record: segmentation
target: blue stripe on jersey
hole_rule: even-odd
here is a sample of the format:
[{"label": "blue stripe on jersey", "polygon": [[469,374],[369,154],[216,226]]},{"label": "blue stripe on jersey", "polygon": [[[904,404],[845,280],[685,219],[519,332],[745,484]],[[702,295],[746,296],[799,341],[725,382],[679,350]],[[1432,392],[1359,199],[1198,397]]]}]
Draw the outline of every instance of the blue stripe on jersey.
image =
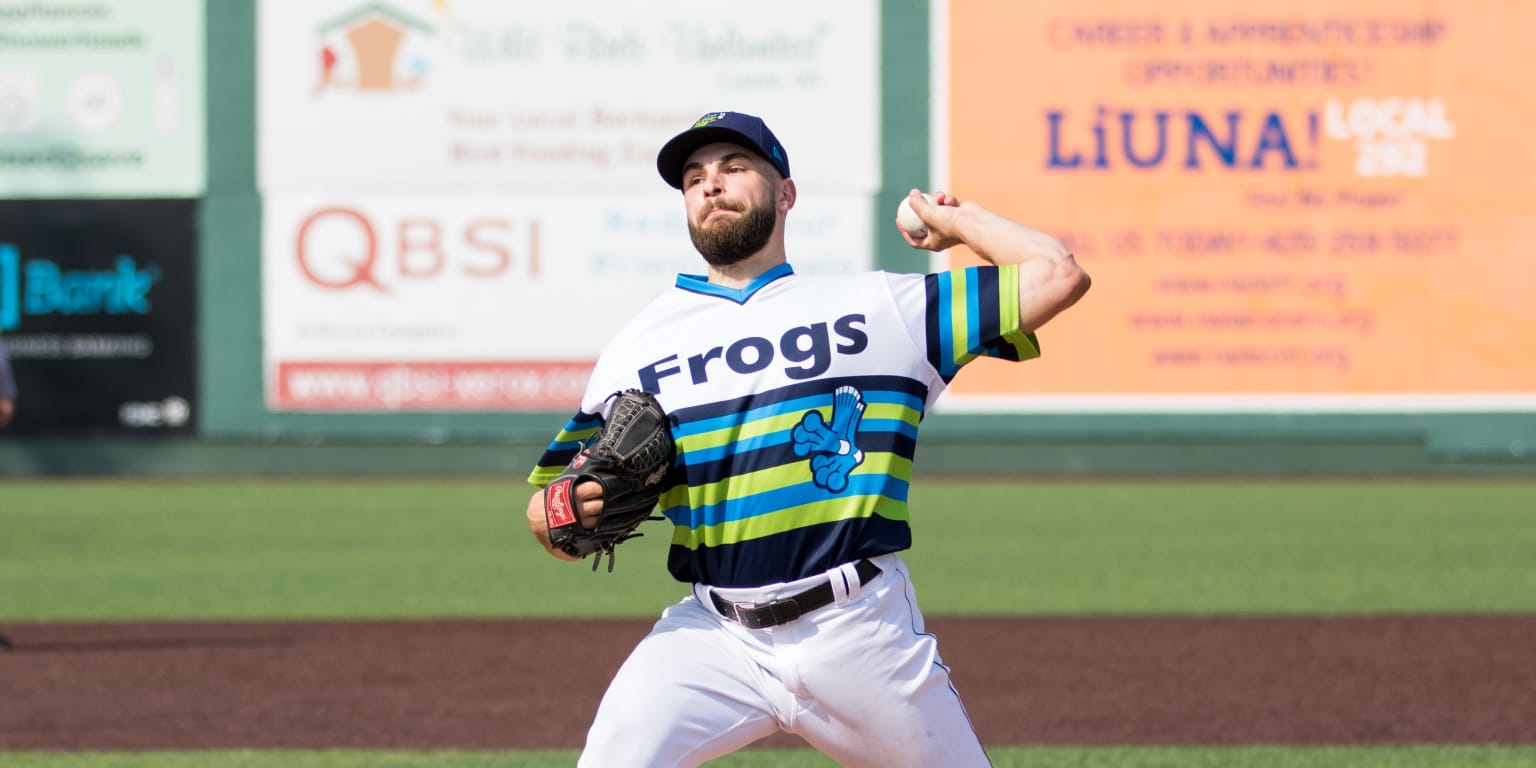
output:
[{"label": "blue stripe on jersey", "polygon": [[[732,454],[739,457],[754,452],[777,452],[773,449],[786,449],[792,451],[792,426],[780,431],[739,439],[732,443],[708,448],[694,448],[688,451],[689,465],[699,466],[720,460]],[[902,437],[915,441],[917,434],[917,426],[899,419],[874,419],[866,418],[861,421],[859,432],[861,440],[860,447],[867,452],[875,449],[876,444],[890,436],[884,447],[895,447],[895,438]],[[786,461],[760,464],[757,469],[791,461],[803,461],[804,457],[792,456]],[[862,440],[867,434],[875,441],[866,446]],[[904,458],[911,458],[912,453],[903,453]],[[741,474],[739,470],[731,474]]]},{"label": "blue stripe on jersey", "polygon": [[703,275],[679,274],[675,284],[677,288],[695,293],[728,299],[738,304],[745,304],[758,290],[779,279],[793,274],[793,268],[785,262],[758,276],[748,285],[739,289],[735,289],[709,282],[708,277]]},{"label": "blue stripe on jersey", "polygon": [[[874,402],[903,403],[895,398],[898,394],[907,396],[904,403],[920,409],[927,396],[927,388],[919,382],[902,376],[858,376],[815,380],[730,400],[679,409],[672,412],[682,431],[693,423],[719,417],[731,417],[732,421],[727,421],[716,427],[727,426],[732,423],[749,421],[761,417],[742,418],[744,414],[781,402],[809,397],[821,399],[814,406],[825,406],[825,399],[829,392],[841,385],[853,386],[875,398]],[[794,412],[794,408],[785,408],[778,413]],[[678,431],[679,436],[699,433]]]},{"label": "blue stripe on jersey", "polygon": [[797,414],[826,405],[827,392],[817,392],[807,396],[793,399],[761,404],[750,408],[718,416],[693,420],[687,420],[689,416],[679,415],[680,424],[674,432],[675,437],[684,438],[787,414]]},{"label": "blue stripe on jersey", "polygon": [[[998,267],[988,266],[925,275],[927,303],[925,311],[926,348],[929,362],[938,371],[945,382],[950,382],[963,366],[978,356],[984,355],[1015,361],[1020,359],[1019,350],[1005,336],[1012,328],[1004,329],[1001,314],[1000,292],[1014,288],[1000,284]],[[953,327],[957,308],[965,318],[966,328]],[[963,284],[963,289],[956,290],[955,282],[958,278]]]},{"label": "blue stripe on jersey", "polygon": [[587,414],[579,411],[558,434],[546,449],[528,478],[528,482],[535,485],[542,486],[557,477],[575,456],[584,442],[602,425],[601,414]]},{"label": "blue stripe on jersey", "polygon": [[954,365],[954,340],[953,315],[951,309],[953,298],[953,276],[948,273],[940,273],[939,277],[939,303],[937,310],[939,321],[941,365],[939,369],[947,383],[958,371],[958,367]]},{"label": "blue stripe on jersey", "polygon": [[[825,407],[827,392],[819,392],[803,397],[759,405],[719,416],[690,420],[692,414],[697,413],[697,409],[683,409],[678,416],[679,424],[674,430],[674,436],[679,439],[788,414],[801,414],[814,408]],[[884,390],[860,389],[864,400],[868,404],[897,405],[913,410],[921,416],[925,403],[920,397],[906,392],[895,392]],[[870,379],[858,379],[860,386],[869,386]]]},{"label": "blue stripe on jersey", "polygon": [[782,578],[762,556],[762,552],[791,552],[804,563],[803,573],[807,575],[823,572],[844,563],[907,549],[911,546],[911,531],[906,521],[872,516],[806,527],[743,543],[693,549],[671,546],[668,556],[668,569],[678,579],[685,582],[701,581],[723,587],[753,587],[776,582]]},{"label": "blue stripe on jersey", "polygon": [[[728,447],[689,450],[686,465],[686,480],[690,485],[697,486],[717,482],[725,478],[788,464],[805,463],[808,458],[794,454],[788,430],[771,436],[741,441],[732,452]],[[859,434],[859,446],[866,454],[891,453],[909,461],[915,457],[917,427],[898,420],[866,420],[861,423]],[[748,448],[742,447],[755,443],[764,443]]]}]

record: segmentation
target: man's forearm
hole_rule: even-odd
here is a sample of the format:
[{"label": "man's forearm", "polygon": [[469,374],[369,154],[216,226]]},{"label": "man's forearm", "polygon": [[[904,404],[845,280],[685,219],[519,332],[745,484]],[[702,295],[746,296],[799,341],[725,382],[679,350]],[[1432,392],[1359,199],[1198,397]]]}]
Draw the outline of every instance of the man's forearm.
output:
[{"label": "man's forearm", "polygon": [[1079,266],[1070,250],[1057,238],[1001,216],[973,203],[961,205],[962,215],[959,228],[962,241],[981,258],[995,265],[1018,265],[1020,330],[1032,332],[1061,312],[1076,303],[1089,289],[1091,281],[1086,272]]},{"label": "man's forearm", "polygon": [[1055,263],[1075,263],[1069,249],[1058,239],[1048,234],[1031,228],[995,213],[975,203],[966,203],[961,206],[960,235],[964,243],[981,258],[993,264],[1021,264],[1037,260]]}]

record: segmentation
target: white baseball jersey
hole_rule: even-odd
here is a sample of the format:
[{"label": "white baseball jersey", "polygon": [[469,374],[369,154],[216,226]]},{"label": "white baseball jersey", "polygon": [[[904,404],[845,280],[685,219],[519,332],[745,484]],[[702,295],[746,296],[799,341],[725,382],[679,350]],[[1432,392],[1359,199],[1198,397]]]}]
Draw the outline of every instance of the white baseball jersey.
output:
[{"label": "white baseball jersey", "polygon": [[964,364],[982,355],[1018,361],[1039,356],[1036,337],[1018,331],[1018,268],[986,266],[925,275],[872,272],[833,276],[800,276],[784,263],[739,290],[711,284],[702,276],[685,275],[635,317],[601,355],[577,414],[553,441],[528,480],[540,487],[559,475],[584,440],[598,429],[606,397],[633,387],[653,393],[673,419],[678,460],[659,507],[674,526],[667,567],[679,581],[722,587],[752,587],[800,580],[857,560],[905,550],[911,543],[906,500],[919,424],[926,410]]}]

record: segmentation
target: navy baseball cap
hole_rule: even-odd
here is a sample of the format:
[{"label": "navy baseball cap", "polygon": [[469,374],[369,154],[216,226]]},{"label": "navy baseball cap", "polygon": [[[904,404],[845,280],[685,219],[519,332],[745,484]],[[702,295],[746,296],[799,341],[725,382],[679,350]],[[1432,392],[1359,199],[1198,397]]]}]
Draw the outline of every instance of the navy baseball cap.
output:
[{"label": "navy baseball cap", "polygon": [[770,162],[784,178],[790,177],[787,153],[763,120],[753,115],[729,111],[707,113],[696,120],[694,124],[668,141],[658,153],[657,168],[664,181],[674,188],[681,189],[684,165],[691,154],[700,147],[717,142],[729,142],[742,145],[755,151]]}]

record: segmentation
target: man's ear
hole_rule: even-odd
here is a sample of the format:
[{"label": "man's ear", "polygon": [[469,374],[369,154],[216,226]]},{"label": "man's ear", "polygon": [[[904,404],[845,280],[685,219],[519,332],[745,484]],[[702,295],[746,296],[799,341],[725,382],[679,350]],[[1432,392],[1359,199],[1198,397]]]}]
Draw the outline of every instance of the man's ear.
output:
[{"label": "man's ear", "polygon": [[782,213],[786,213],[793,208],[797,197],[797,190],[793,179],[784,179],[779,182],[776,203],[777,209]]}]

